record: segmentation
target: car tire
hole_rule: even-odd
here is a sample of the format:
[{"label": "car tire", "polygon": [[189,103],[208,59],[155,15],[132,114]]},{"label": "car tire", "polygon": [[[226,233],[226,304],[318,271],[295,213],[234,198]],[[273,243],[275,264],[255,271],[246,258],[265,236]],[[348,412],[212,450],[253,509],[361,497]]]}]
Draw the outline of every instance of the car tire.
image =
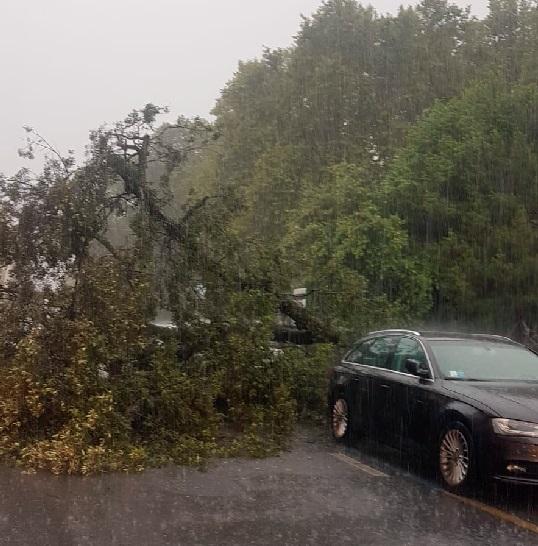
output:
[{"label": "car tire", "polygon": [[456,494],[465,494],[471,490],[475,482],[475,477],[476,473],[474,447],[472,435],[466,426],[462,422],[454,421],[444,428],[440,436],[437,449],[437,469],[440,481],[443,487],[450,492]]},{"label": "car tire", "polygon": [[330,415],[330,423],[332,435],[335,441],[348,445],[353,443],[355,436],[353,429],[352,416],[351,407],[347,397],[341,393],[335,393],[332,399]]}]

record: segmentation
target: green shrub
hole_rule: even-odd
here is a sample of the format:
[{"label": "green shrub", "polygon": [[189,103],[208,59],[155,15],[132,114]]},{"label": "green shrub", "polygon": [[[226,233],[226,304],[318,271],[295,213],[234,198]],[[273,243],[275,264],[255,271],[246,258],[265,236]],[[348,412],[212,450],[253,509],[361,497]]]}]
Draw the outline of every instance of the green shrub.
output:
[{"label": "green shrub", "polygon": [[[142,302],[146,288],[142,281],[124,287],[113,263],[98,263],[85,277],[84,301],[79,301],[84,312],[71,319],[60,313],[34,319],[32,327],[11,342],[11,350],[0,353],[0,459],[14,462],[28,470],[47,470],[53,473],[84,474],[95,472],[140,470],[147,466],[167,464],[202,464],[213,456],[245,455],[259,457],[274,453],[286,446],[297,416],[318,416],[324,411],[326,388],[326,371],[331,359],[331,346],[323,345],[302,349],[273,350],[270,345],[271,319],[256,321],[242,319],[241,307],[254,301],[244,296],[234,311],[238,317],[222,336],[210,331],[213,325],[207,325],[209,343],[186,363],[177,358],[177,344],[171,339],[158,345],[145,326]],[[0,308],[0,321],[9,321],[7,308]]]},{"label": "green shrub", "polygon": [[335,355],[334,346],[329,344],[320,344],[305,348],[292,348],[286,349],[282,358],[285,362],[288,374],[288,383],[290,387],[290,393],[297,404],[297,409],[299,417],[307,417],[319,419],[325,415],[326,411],[328,380],[328,372],[333,362]]}]

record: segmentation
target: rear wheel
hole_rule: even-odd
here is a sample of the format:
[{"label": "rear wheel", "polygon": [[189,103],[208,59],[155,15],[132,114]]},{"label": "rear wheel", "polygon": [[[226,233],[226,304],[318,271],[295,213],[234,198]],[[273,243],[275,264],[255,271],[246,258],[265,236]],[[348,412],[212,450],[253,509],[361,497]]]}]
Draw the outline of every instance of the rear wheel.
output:
[{"label": "rear wheel", "polygon": [[350,405],[347,399],[343,394],[339,393],[334,396],[331,408],[331,430],[333,438],[337,441],[348,444],[353,443],[354,435],[352,425],[352,418]]},{"label": "rear wheel", "polygon": [[471,435],[467,428],[461,422],[455,422],[446,427],[441,436],[438,451],[438,458],[440,478],[443,485],[446,489],[454,493],[461,493],[466,492],[469,488],[473,479],[474,474],[473,447]]}]

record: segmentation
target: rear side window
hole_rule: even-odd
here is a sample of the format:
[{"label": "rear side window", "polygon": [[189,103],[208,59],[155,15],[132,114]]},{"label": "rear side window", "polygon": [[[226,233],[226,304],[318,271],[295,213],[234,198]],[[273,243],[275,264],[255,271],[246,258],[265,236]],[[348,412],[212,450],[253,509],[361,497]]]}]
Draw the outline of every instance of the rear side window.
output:
[{"label": "rear side window", "polygon": [[371,340],[364,341],[357,344],[351,350],[345,357],[344,360],[348,362],[358,363],[362,363],[363,355],[369,353],[369,346],[375,341],[370,339]]}]

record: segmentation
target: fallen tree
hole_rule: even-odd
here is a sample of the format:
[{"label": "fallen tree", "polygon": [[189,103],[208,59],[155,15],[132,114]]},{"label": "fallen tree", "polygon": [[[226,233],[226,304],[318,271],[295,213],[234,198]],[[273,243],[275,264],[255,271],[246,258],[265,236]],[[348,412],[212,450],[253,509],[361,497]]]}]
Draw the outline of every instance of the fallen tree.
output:
[{"label": "fallen tree", "polygon": [[[319,382],[327,364],[327,349],[275,354],[270,347],[274,319],[285,285],[285,276],[265,264],[274,259],[264,249],[239,239],[230,225],[238,204],[233,195],[202,195],[174,210],[166,184],[168,176],[191,152],[207,144],[210,131],[201,121],[186,122],[178,129],[182,138],[164,139],[169,128],[153,130],[153,121],[159,110],[150,105],[111,128],[94,132],[89,159],[82,167],[56,153],[37,177],[27,170],[0,182],[0,238],[7,243],[0,250],[0,264],[12,266],[0,296],[0,325],[3,335],[0,351],[0,456],[29,468],[74,473],[121,469],[129,470],[166,462],[197,463],[213,455],[243,453],[261,455],[275,451],[286,441],[297,412],[322,407]],[[161,344],[148,326],[157,306],[164,303],[173,311],[178,334]],[[110,222],[127,217],[132,234],[130,246],[116,246],[109,238]],[[321,325],[289,302],[283,308],[300,323],[312,328],[316,340],[324,339]],[[52,150],[41,136],[29,132],[29,156],[37,146]],[[147,177],[152,163],[161,165],[161,181]],[[234,435],[220,439],[222,429],[232,430]]]}]

